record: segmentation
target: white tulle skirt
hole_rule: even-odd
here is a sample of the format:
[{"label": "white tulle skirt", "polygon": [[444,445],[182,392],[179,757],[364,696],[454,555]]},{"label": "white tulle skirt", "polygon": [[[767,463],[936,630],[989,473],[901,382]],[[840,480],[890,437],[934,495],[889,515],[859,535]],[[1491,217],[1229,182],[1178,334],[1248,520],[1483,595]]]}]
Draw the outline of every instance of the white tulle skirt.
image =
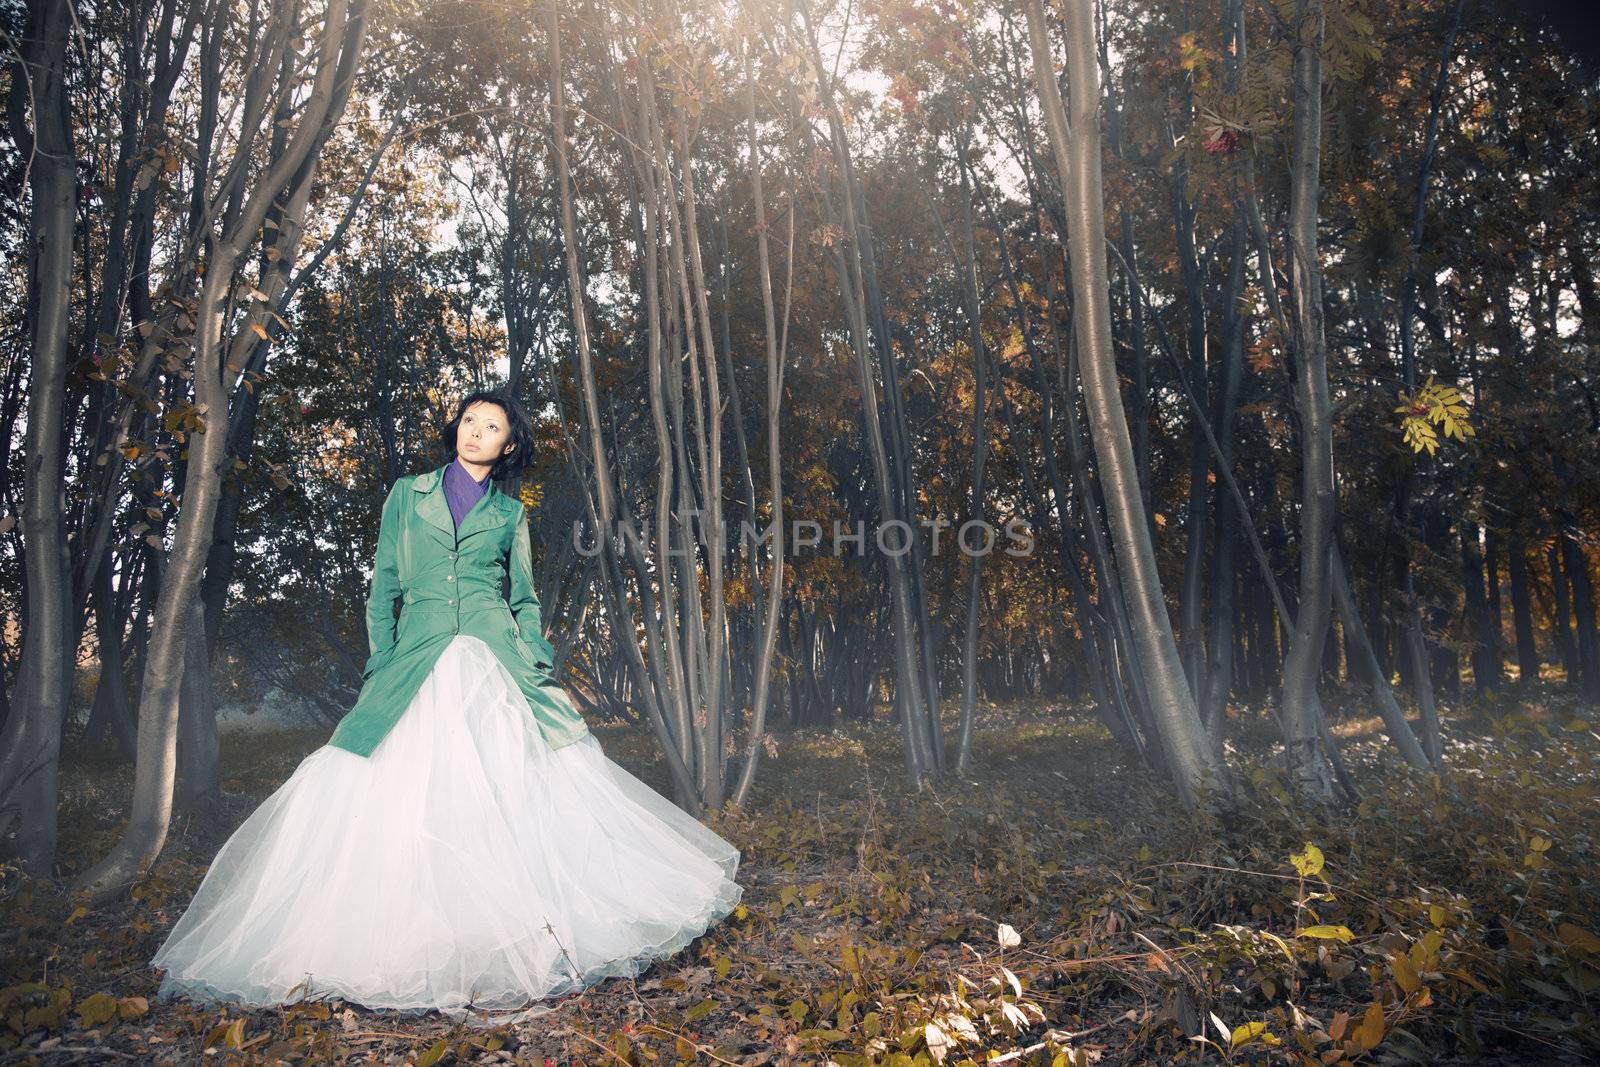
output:
[{"label": "white tulle skirt", "polygon": [[336,997],[372,1008],[438,1010],[450,1015],[516,1009],[620,975],[632,976],[682,948],[734,909],[743,892],[734,879],[740,856],[733,846],[605,756],[594,735],[553,750],[544,743],[513,679],[478,638],[458,634],[446,648],[405,713],[368,758],[326,745],[304,758],[288,781],[262,803],[223,846],[187,909],[151,963],[165,971],[159,995],[259,1005]]}]

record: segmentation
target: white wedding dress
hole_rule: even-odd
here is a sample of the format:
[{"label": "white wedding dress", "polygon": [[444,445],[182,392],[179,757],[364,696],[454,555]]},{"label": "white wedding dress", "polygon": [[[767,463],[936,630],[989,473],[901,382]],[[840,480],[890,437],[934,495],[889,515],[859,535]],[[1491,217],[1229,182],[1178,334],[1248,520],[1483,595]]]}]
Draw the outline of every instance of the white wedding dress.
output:
[{"label": "white wedding dress", "polygon": [[368,758],[326,744],[306,757],[287,781],[255,810],[222,847],[188,908],[151,962],[165,970],[159,996],[263,1006],[306,999],[339,998],[371,1008],[437,1010],[458,1018],[473,1012],[519,1009],[617,975],[636,976],[656,959],[672,955],[732,911],[741,898],[737,849],[608,758],[593,734],[553,750],[545,744],[513,679],[482,640],[458,633],[446,648],[402,717]]}]

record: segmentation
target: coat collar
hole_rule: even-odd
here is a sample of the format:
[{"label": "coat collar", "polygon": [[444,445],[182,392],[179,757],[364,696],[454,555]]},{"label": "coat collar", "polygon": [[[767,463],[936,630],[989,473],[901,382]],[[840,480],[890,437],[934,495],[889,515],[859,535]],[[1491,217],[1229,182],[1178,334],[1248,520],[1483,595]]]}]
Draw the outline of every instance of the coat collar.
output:
[{"label": "coat collar", "polygon": [[412,481],[412,490],[423,494],[416,507],[419,517],[442,532],[453,541],[457,541],[478,530],[501,525],[511,517],[521,512],[522,504],[518,498],[506,495],[491,478],[484,495],[463,518],[459,530],[454,525],[443,489],[443,474],[448,463],[419,475]]}]

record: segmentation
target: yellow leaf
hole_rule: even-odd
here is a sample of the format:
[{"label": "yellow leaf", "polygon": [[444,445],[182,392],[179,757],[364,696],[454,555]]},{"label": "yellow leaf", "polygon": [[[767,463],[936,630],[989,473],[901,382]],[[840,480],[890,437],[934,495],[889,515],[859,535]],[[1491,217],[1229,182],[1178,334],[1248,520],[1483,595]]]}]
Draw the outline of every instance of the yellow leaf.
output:
[{"label": "yellow leaf", "polygon": [[1353,940],[1354,935],[1348,928],[1342,925],[1317,925],[1301,929],[1296,936],[1335,940],[1346,943]]},{"label": "yellow leaf", "polygon": [[432,1067],[440,1061],[448,1050],[447,1041],[441,1038],[434,1043],[418,1060],[418,1067]]},{"label": "yellow leaf", "polygon": [[1557,928],[1557,933],[1561,940],[1570,947],[1586,954],[1593,955],[1600,955],[1600,938],[1587,930],[1571,923],[1560,923]]},{"label": "yellow leaf", "polygon": [[1391,958],[1391,966],[1396,982],[1405,994],[1409,995],[1418,991],[1421,987],[1421,980],[1408,955],[1398,954]]},{"label": "yellow leaf", "polygon": [[1229,1040],[1230,1047],[1236,1048],[1255,1040],[1260,1040],[1263,1044],[1274,1045],[1279,1044],[1279,1039],[1267,1029],[1267,1023],[1257,1021],[1243,1024],[1233,1030]]},{"label": "yellow leaf", "polygon": [[1325,857],[1321,850],[1312,843],[1306,842],[1303,852],[1290,855],[1291,862],[1302,877],[1310,877],[1320,875],[1325,868]]},{"label": "yellow leaf", "polygon": [[1382,1040],[1385,1030],[1385,1021],[1381,1004],[1375,1001],[1367,1007],[1362,1023],[1351,1033],[1350,1044],[1362,1052],[1376,1047]]},{"label": "yellow leaf", "polygon": [[82,1026],[86,1029],[95,1027],[116,1017],[118,1006],[116,998],[106,993],[96,993],[79,1002],[76,1007]]}]

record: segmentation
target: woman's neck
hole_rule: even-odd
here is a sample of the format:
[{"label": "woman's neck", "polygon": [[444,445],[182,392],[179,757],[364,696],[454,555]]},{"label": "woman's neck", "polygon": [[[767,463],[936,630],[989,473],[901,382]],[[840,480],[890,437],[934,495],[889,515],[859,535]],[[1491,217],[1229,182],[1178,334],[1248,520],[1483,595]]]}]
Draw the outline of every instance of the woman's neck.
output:
[{"label": "woman's neck", "polygon": [[482,483],[493,469],[493,464],[481,464],[466,460],[458,454],[455,460],[472,478],[476,482]]}]

